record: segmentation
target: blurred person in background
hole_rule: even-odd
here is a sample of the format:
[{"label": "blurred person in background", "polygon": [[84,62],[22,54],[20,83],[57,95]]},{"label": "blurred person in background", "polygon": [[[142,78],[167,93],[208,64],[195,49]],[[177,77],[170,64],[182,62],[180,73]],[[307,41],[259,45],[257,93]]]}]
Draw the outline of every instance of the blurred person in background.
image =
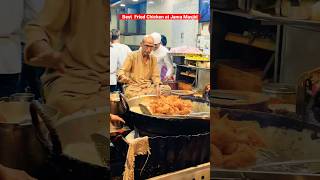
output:
[{"label": "blurred person in background", "polygon": [[[23,51],[26,42],[24,34],[23,33],[22,51],[22,67],[17,86],[17,88],[16,92],[19,93],[23,93],[27,92],[32,93],[35,95],[35,99],[41,99],[41,82],[40,78],[44,71],[44,68],[38,67],[34,67],[24,63],[24,55]],[[27,14],[31,14],[29,16],[33,19],[36,17],[41,10],[43,6],[45,0],[32,0],[33,2],[29,7],[26,11]]]},{"label": "blurred person in background", "polygon": [[31,20],[36,17],[42,6],[44,0],[0,0],[0,25],[1,23],[0,32],[0,82],[1,86],[0,91],[0,97],[9,96],[17,91],[17,85],[21,71],[22,67],[22,46],[21,46],[24,41],[24,36],[22,30],[25,24]]},{"label": "blurred person in background", "polygon": [[115,48],[111,43],[110,46],[110,90],[111,92],[118,91],[119,89],[117,83],[117,72],[119,68],[120,68],[122,64],[121,63],[119,54],[119,50]]},{"label": "blurred person in background", "polygon": [[162,35],[161,36],[161,43],[165,48],[167,44],[167,40],[166,36]]},{"label": "blurred person in background", "polygon": [[155,32],[150,35],[153,37],[154,41],[154,48],[152,54],[156,56],[160,73],[161,79],[162,81],[173,80],[173,74],[174,70],[173,68],[173,64],[168,54],[169,50],[164,46],[161,43],[161,36],[159,33]]},{"label": "blurred person in background", "polygon": [[105,63],[109,56],[107,48],[107,32],[109,32],[110,9],[110,5],[108,1],[84,0],[46,0],[43,9],[36,20],[28,24],[25,30],[27,37],[27,44],[25,50],[25,62],[33,66],[42,67],[46,68],[46,72],[42,77],[42,86],[46,103],[60,111],[64,116],[81,110],[106,106],[109,98],[107,88],[110,79],[109,68],[109,63]]},{"label": "blurred person in background", "polygon": [[120,43],[120,31],[116,29],[112,29],[110,33],[111,46],[110,51],[110,88],[112,92],[117,91],[118,91],[121,89],[119,84],[117,83],[117,79],[116,74],[117,72],[123,64],[125,60],[129,53],[133,52],[132,51],[127,45],[123,44]]},{"label": "blurred person in background", "polygon": [[[17,85],[21,71],[22,67],[22,45],[24,41],[24,35],[22,30],[25,24],[34,18],[40,10],[42,6],[43,0],[0,0],[0,25],[1,23],[0,32],[0,86],[1,84],[0,93],[0,97],[9,96],[17,91]],[[33,180],[35,179],[28,175],[25,171],[21,170],[13,169],[0,164],[0,180]]]},{"label": "blurred person in background", "polygon": [[119,54],[120,58],[121,66],[122,66],[127,56],[131,51],[132,53],[132,51],[129,46],[128,46],[124,44],[120,43],[120,31],[115,29],[112,29],[111,32],[111,40],[112,44],[115,49],[118,49]]}]

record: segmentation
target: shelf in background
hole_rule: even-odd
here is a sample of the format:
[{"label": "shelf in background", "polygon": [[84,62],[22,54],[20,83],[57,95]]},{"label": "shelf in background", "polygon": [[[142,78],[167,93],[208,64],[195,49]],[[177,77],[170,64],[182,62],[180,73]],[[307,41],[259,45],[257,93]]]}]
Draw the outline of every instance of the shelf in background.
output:
[{"label": "shelf in background", "polygon": [[262,78],[263,76],[263,69],[260,68],[255,66],[254,64],[248,64],[245,62],[239,59],[220,59],[216,60],[219,61],[218,66],[219,64],[227,66],[231,68],[238,69],[242,71],[253,75],[257,77]]},{"label": "shelf in background", "polygon": [[263,70],[262,70],[258,68],[250,68],[245,66],[241,61],[235,60],[236,62],[231,61],[231,62],[226,61],[226,62],[222,61],[218,63],[216,68],[217,70],[217,85],[219,89],[226,89],[243,91],[247,91],[260,92],[262,88],[263,81],[262,78],[263,74]]},{"label": "shelf in background", "polygon": [[196,75],[192,74],[188,74],[184,72],[181,72],[180,75],[187,76],[192,78],[196,78]]},{"label": "shelf in background", "polygon": [[255,47],[258,48],[267,50],[271,51],[275,51],[276,46],[275,42],[274,42],[271,40],[270,39],[256,38],[250,43],[250,39],[247,37],[243,36],[239,34],[233,33],[228,33],[225,38],[225,40],[242,44]]},{"label": "shelf in background", "polygon": [[251,19],[255,20],[256,18],[256,17],[244,11],[240,10],[233,10],[231,11],[227,10],[223,10],[215,9],[212,11],[224,14],[236,16],[245,18],[250,19]]},{"label": "shelf in background", "polygon": [[193,66],[181,65],[177,65],[177,66],[189,68],[194,69],[199,69],[210,70],[210,68],[205,68]]},{"label": "shelf in background", "polygon": [[274,22],[277,24],[286,24],[302,26],[320,26],[320,21],[310,20],[302,20],[294,19],[286,17],[275,16],[259,15],[255,15],[251,13],[246,12],[241,10],[235,10],[231,11],[214,9],[214,12],[236,16],[254,20],[269,21]]}]

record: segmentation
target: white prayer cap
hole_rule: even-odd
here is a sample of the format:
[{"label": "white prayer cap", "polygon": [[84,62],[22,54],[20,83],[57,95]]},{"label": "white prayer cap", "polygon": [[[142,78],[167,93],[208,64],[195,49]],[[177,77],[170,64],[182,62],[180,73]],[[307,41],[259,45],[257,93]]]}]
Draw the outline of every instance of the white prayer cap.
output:
[{"label": "white prayer cap", "polygon": [[158,44],[161,43],[161,35],[159,33],[155,32],[154,31],[151,35],[154,40],[154,44]]}]

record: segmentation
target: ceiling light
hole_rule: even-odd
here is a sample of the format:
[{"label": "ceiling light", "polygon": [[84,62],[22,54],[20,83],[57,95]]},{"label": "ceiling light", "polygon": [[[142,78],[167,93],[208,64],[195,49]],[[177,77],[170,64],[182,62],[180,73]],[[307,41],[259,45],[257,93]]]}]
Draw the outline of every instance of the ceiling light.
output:
[{"label": "ceiling light", "polygon": [[138,2],[140,0],[131,0],[134,2]]},{"label": "ceiling light", "polygon": [[125,7],[126,5],[122,3],[120,5],[121,7]]}]

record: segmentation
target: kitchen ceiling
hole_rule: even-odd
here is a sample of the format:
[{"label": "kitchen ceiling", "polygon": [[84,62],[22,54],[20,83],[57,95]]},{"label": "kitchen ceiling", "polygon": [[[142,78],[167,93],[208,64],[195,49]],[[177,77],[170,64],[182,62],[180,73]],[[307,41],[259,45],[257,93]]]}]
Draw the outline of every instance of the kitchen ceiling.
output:
[{"label": "kitchen ceiling", "polygon": [[[142,3],[142,2],[146,2],[148,0],[139,0],[136,2],[132,0],[122,0],[122,4],[123,3],[127,5],[129,4],[132,5]],[[114,4],[115,3],[120,2],[120,0],[110,0],[110,4]]]}]

